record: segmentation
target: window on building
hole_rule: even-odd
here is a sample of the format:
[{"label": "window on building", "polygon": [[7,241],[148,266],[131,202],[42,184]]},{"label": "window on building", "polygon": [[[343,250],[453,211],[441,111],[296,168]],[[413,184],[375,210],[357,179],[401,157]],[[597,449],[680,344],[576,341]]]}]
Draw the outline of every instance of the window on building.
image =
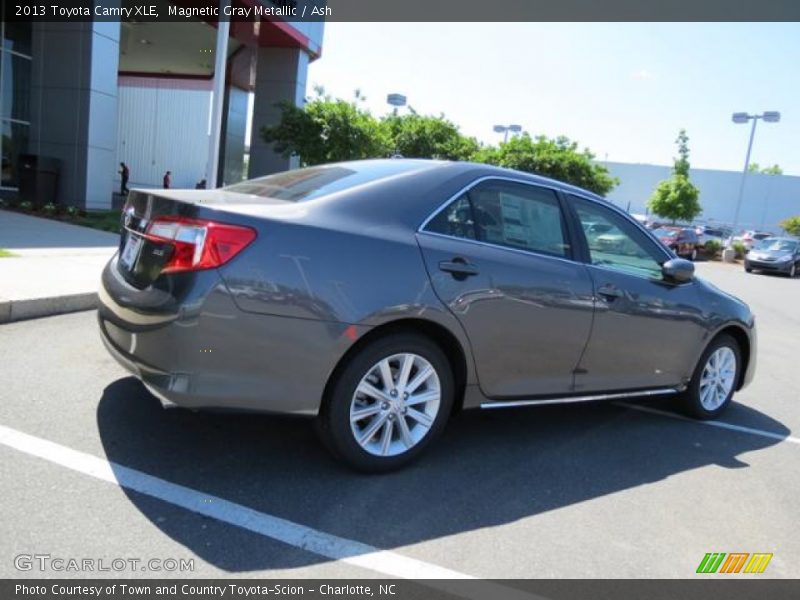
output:
[{"label": "window on building", "polygon": [[0,188],[16,188],[18,184],[18,173],[19,155],[27,152],[30,124],[31,67],[31,23],[11,22],[6,19],[6,12],[13,9],[12,3],[3,3],[4,18],[0,25],[0,133],[0,155],[2,159],[2,168],[0,172]]}]

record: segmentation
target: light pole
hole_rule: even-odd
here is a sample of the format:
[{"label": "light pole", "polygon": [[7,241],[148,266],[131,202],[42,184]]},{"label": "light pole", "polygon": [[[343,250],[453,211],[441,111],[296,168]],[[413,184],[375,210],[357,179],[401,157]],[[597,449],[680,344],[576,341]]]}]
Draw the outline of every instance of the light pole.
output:
[{"label": "light pole", "polygon": [[497,133],[503,133],[504,135],[503,143],[506,143],[508,139],[508,135],[509,131],[513,133],[518,133],[522,131],[521,125],[511,124],[507,126],[503,125],[494,125],[493,131]]},{"label": "light pole", "polygon": [[737,112],[732,115],[732,121],[737,124],[744,124],[752,120],[752,125],[746,155],[745,162],[740,183],[733,223],[731,236],[729,237],[727,246],[723,254],[723,260],[727,262],[733,262],[735,257],[735,253],[732,247],[733,243],[733,239],[737,231],[740,212],[750,161],[751,154],[757,123],[759,119],[769,123],[776,123],[780,121],[780,112],[776,111],[766,111],[761,114],[749,114],[745,112]]},{"label": "light pole", "polygon": [[[406,106],[407,102],[406,96],[398,93],[392,93],[387,95],[387,103],[391,106],[393,106],[393,115],[397,116],[399,107]],[[397,147],[396,147],[392,158],[402,158]]]},{"label": "light pole", "polygon": [[407,102],[406,96],[396,93],[392,93],[387,95],[387,102],[389,105],[394,107],[393,112],[394,115],[397,115],[399,106],[400,107],[406,106]]}]

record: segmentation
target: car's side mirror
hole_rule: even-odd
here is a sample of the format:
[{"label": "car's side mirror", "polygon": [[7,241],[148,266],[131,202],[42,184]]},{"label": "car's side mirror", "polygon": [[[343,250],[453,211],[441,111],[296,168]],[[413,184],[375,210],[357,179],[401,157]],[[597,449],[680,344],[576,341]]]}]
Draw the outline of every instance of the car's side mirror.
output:
[{"label": "car's side mirror", "polygon": [[674,258],[665,262],[662,266],[662,273],[665,279],[676,282],[681,283],[687,282],[693,280],[695,268],[694,263],[688,260],[679,258]]}]

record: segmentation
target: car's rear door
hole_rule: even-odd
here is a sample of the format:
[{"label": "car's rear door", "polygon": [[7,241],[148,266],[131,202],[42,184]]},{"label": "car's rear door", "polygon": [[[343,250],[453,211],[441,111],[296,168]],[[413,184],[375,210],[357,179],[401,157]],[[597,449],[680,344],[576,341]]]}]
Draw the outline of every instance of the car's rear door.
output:
[{"label": "car's rear door", "polygon": [[585,238],[585,256],[594,286],[596,307],[591,336],[576,373],[576,391],[587,392],[628,390],[680,385],[690,372],[705,332],[702,322],[703,310],[694,282],[679,284],[665,281],[660,266],[670,258],[634,221],[615,209],[595,201],[569,196],[570,207],[580,222],[609,223],[617,236],[626,238],[626,243],[611,248],[593,244],[590,238]]},{"label": "car's rear door", "polygon": [[572,391],[573,373],[589,336],[592,320],[592,283],[585,265],[573,259],[572,236],[576,236],[565,220],[560,198],[554,190],[516,181],[488,178],[461,193],[420,228],[418,239],[435,292],[461,322],[470,340],[482,392],[492,399],[564,394]]}]

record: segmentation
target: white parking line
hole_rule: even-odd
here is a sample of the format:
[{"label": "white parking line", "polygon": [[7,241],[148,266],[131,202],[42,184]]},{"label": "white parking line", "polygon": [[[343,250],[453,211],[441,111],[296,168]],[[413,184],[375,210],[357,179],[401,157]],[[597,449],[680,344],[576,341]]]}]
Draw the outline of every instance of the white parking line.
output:
[{"label": "white parking line", "polygon": [[[65,446],[0,425],[0,444],[89,476],[147,495],[194,512],[253,532],[315,554],[374,571],[391,577],[420,580],[432,580],[475,579],[469,575],[355,541],[330,534],[171,482]],[[477,599],[496,596],[520,600],[545,600],[538,596],[487,581],[475,581],[469,585],[460,585],[453,582],[442,581],[425,584],[453,593]]]},{"label": "white parking line", "polygon": [[0,425],[0,442],[4,445],[70,469],[164,501],[186,509],[248,530],[319,555],[376,571],[390,576],[411,579],[439,579],[472,578],[465,574],[316,530],[197,490],[173,483],[145,473]]},{"label": "white parking line", "polygon": [[713,420],[703,421],[667,411],[663,411],[645,406],[623,402],[615,402],[616,405],[627,408],[639,411],[691,422],[704,425],[716,427],[759,436],[797,444],[800,444],[800,438],[795,437],[758,429]]}]

